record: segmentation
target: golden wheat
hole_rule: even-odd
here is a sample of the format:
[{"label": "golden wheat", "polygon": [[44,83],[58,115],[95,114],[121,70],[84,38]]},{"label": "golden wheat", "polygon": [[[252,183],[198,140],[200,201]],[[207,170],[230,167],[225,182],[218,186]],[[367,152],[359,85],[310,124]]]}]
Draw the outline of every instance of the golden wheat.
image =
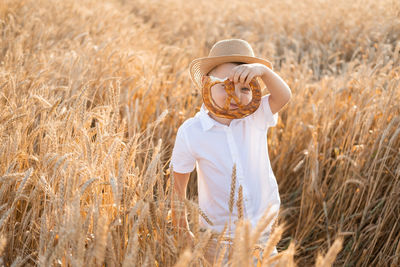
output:
[{"label": "golden wheat", "polygon": [[[262,265],[272,263],[276,266],[359,266],[398,266],[400,262],[400,224],[396,216],[400,208],[400,89],[400,5],[397,1],[293,0],[252,1],[138,0],[131,1],[119,0],[98,1],[0,0],[0,187],[0,264],[7,266],[143,266],[207,266],[204,252],[215,247],[214,265],[221,266],[230,260],[232,264],[252,265],[256,253],[263,250]],[[192,59],[206,55],[214,41],[231,37],[245,39],[251,43],[257,55],[273,62],[274,70],[289,84],[293,94],[291,102],[280,112],[278,125],[268,131],[268,145],[272,167],[278,182],[282,205],[268,241],[258,245],[258,240],[276,214],[265,214],[253,230],[242,217],[241,188],[236,195],[236,180],[231,185],[231,197],[228,206],[233,214],[235,198],[239,217],[236,235],[228,239],[229,226],[221,233],[201,230],[197,220],[200,216],[213,223],[197,205],[197,183],[195,173],[190,180],[187,192],[188,200],[181,205],[189,211],[189,222],[196,241],[192,248],[172,226],[169,212],[174,199],[173,182],[168,166],[175,135],[180,124],[198,111],[202,101],[200,93],[190,81],[187,67]],[[269,257],[276,243],[279,254]],[[233,240],[233,247],[225,245]]]}]

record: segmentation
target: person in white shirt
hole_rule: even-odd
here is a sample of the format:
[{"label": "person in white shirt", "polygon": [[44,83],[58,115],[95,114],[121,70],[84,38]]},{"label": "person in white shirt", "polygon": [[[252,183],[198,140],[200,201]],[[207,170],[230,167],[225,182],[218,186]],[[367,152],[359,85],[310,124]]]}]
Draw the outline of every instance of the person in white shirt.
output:
[{"label": "person in white shirt", "polygon": [[[277,124],[278,112],[287,104],[291,97],[291,91],[287,84],[273,71],[271,63],[264,59],[256,57],[250,45],[246,41],[238,39],[230,39],[217,42],[212,48],[208,56],[194,60],[189,67],[192,80],[201,90],[207,76],[211,76],[221,79],[228,79],[234,83],[235,93],[241,104],[246,105],[252,101],[252,93],[248,84],[256,77],[261,78],[269,91],[269,95],[262,96],[258,109],[253,113],[242,118],[234,119],[218,116],[203,104],[199,112],[193,117],[188,119],[179,127],[172,153],[170,165],[173,170],[175,192],[181,200],[186,199],[186,190],[190,174],[196,166],[197,173],[199,206],[213,224],[209,224],[202,216],[199,220],[200,226],[221,232],[230,217],[237,220],[238,212],[236,206],[231,213],[228,205],[231,188],[231,181],[233,165],[236,169],[236,189],[242,186],[243,204],[243,215],[254,228],[258,221],[268,208],[277,213],[280,206],[280,199],[277,183],[269,159],[267,143],[267,129]],[[222,83],[211,87],[211,95],[215,104],[220,107],[225,106],[228,95]],[[172,205],[172,216],[173,224],[184,230],[190,240],[194,234],[190,231],[185,210],[183,216],[179,216]],[[231,100],[229,109],[234,110],[238,108],[237,102]],[[267,228],[264,234],[264,243],[271,230],[272,222]],[[236,227],[233,223],[229,228],[227,235],[232,236]]]}]

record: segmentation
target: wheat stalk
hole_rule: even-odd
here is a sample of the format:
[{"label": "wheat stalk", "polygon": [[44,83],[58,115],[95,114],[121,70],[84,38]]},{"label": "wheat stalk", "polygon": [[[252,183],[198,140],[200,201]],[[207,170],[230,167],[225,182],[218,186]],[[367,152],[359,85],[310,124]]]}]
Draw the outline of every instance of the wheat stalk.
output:
[{"label": "wheat stalk", "polygon": [[234,164],[232,168],[231,183],[230,191],[229,204],[229,211],[231,215],[233,211],[233,209],[235,196],[236,182],[236,164]]},{"label": "wheat stalk", "polygon": [[243,191],[242,185],[240,185],[238,191],[237,205],[238,213],[238,219],[240,220],[244,218],[243,209],[243,194],[242,189]]},{"label": "wheat stalk", "polygon": [[321,257],[318,253],[316,264],[316,266],[332,266],[332,265],[335,260],[337,255],[340,251],[342,249],[343,239],[340,237],[336,239],[333,244],[329,249],[325,256],[326,257]]}]

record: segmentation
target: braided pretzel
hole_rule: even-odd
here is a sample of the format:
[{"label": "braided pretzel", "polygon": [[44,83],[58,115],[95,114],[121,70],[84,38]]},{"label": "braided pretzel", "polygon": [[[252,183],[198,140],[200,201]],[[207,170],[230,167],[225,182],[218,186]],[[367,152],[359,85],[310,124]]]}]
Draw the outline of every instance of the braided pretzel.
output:
[{"label": "braided pretzel", "polygon": [[[252,92],[252,99],[250,103],[246,105],[241,104],[239,98],[236,96],[235,91],[234,83],[226,78],[227,79],[221,79],[211,76],[206,76],[203,87],[202,93],[203,101],[205,105],[210,112],[216,116],[231,119],[235,119],[242,118],[251,114],[256,111],[260,104],[261,100],[261,93],[260,86],[258,82],[255,77],[250,83],[250,88]],[[213,85],[223,83],[225,86],[225,90],[228,96],[224,104],[224,107],[220,107],[216,104],[212,98],[211,93],[211,88]],[[235,101],[238,107],[237,109],[232,110],[228,107],[230,107],[231,98]]]}]

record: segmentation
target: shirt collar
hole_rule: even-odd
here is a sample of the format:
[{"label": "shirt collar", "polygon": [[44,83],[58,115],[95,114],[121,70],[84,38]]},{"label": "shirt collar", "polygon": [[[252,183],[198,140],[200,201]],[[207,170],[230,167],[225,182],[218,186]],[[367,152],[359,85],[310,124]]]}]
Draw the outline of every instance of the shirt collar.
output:
[{"label": "shirt collar", "polygon": [[208,113],[209,113],[208,109],[205,107],[204,103],[203,103],[199,112],[199,118],[204,132],[210,129],[215,125],[216,125],[216,121],[210,117]]}]

